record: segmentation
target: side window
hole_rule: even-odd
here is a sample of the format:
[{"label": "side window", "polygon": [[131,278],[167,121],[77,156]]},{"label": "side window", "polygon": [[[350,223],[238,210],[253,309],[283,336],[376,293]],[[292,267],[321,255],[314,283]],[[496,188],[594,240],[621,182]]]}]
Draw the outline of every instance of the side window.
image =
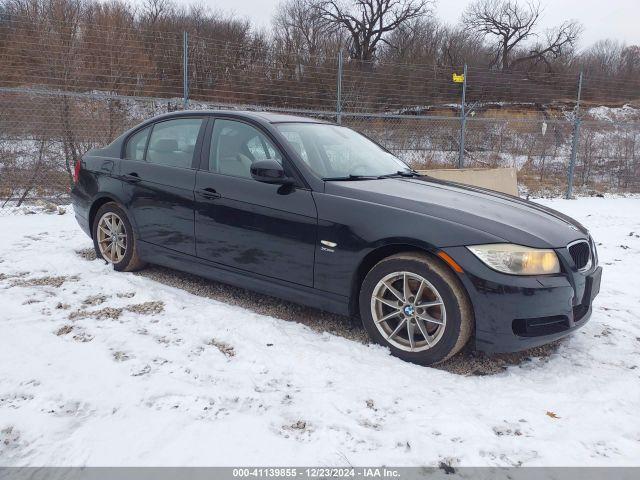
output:
[{"label": "side window", "polygon": [[126,146],[125,153],[125,158],[128,160],[144,161],[144,157],[145,149],[150,129],[150,126],[132,135],[128,141]]},{"label": "side window", "polygon": [[259,160],[276,159],[276,152],[274,148],[271,144],[262,134],[258,134],[247,142],[247,147],[256,161]]},{"label": "side window", "polygon": [[281,154],[269,139],[257,129],[245,123],[231,120],[217,119],[214,123],[211,142],[209,160],[209,171],[222,174],[247,178],[251,178],[250,171],[251,164],[256,161],[271,159],[275,160],[282,164]]},{"label": "side window", "polygon": [[192,118],[184,118],[161,122],[154,125],[149,142],[146,159],[149,162],[157,164],[175,167],[191,168],[197,139],[203,120]]}]

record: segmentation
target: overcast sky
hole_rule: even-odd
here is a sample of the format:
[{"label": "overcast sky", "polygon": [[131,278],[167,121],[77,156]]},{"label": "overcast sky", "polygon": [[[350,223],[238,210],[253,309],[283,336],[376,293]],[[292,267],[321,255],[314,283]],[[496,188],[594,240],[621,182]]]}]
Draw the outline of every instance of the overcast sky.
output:
[{"label": "overcast sky", "polygon": [[[544,27],[551,27],[558,24],[567,19],[576,19],[584,25],[584,31],[579,47],[584,47],[600,39],[607,38],[614,38],[630,44],[640,44],[640,0],[543,0],[544,14],[541,24]],[[175,0],[178,4],[185,5],[196,3],[206,6],[213,10],[220,10],[228,12],[233,12],[241,16],[249,18],[258,26],[269,27],[273,11],[280,0]],[[440,19],[450,23],[456,23],[465,7],[472,0],[437,0],[435,15]]]}]

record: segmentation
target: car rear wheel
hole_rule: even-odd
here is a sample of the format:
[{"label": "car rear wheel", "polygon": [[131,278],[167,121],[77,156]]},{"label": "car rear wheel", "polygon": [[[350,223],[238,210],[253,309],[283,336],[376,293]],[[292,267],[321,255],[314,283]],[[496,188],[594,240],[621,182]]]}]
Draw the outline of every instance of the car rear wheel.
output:
[{"label": "car rear wheel", "polygon": [[362,322],[370,337],[377,343],[390,348],[392,354],[405,360],[423,365],[431,365],[445,360],[456,354],[468,341],[472,333],[473,315],[469,299],[459,280],[440,260],[421,253],[403,253],[388,257],[376,264],[366,276],[361,288],[359,302]]},{"label": "car rear wheel", "polygon": [[115,202],[109,202],[100,207],[94,218],[93,233],[94,246],[97,256],[112,264],[116,271],[133,271],[141,268],[145,265],[138,257],[133,229],[124,211]]}]

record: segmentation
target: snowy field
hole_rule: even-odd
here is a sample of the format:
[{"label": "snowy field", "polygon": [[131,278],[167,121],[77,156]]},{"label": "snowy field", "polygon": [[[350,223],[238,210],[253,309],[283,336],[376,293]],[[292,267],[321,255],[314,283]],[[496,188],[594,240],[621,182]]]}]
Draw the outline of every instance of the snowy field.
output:
[{"label": "snowy field", "polygon": [[63,214],[8,215],[0,217],[0,465],[392,465],[512,466],[571,465],[583,466],[640,465],[640,198],[586,198],[573,201],[546,200],[542,202],[573,216],[589,227],[598,244],[604,275],[591,322],[541,357],[524,356],[521,362],[492,375],[464,375],[412,365],[391,357],[385,349],[314,330],[303,324],[269,316],[193,294],[141,275],[117,273],[103,263],[77,253],[93,246],[69,212]]}]

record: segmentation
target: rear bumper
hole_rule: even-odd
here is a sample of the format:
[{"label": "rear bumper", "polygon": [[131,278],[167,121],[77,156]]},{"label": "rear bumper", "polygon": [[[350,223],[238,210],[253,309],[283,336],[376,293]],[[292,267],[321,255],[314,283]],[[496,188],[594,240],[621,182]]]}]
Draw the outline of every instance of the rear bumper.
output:
[{"label": "rear bumper", "polygon": [[464,247],[444,249],[465,271],[460,277],[469,294],[475,314],[475,344],[477,350],[492,353],[519,351],[549,343],[570,333],[586,324],[592,314],[592,301],[599,292],[602,267],[596,267],[585,273],[570,270],[569,264],[565,265],[562,253],[558,252],[563,268],[567,273],[551,276],[535,276],[525,277],[502,274],[489,269]]},{"label": "rear bumper", "polygon": [[77,222],[84,232],[91,238],[91,227],[89,223],[90,204],[89,199],[74,187],[71,192],[71,196],[74,213]]}]

